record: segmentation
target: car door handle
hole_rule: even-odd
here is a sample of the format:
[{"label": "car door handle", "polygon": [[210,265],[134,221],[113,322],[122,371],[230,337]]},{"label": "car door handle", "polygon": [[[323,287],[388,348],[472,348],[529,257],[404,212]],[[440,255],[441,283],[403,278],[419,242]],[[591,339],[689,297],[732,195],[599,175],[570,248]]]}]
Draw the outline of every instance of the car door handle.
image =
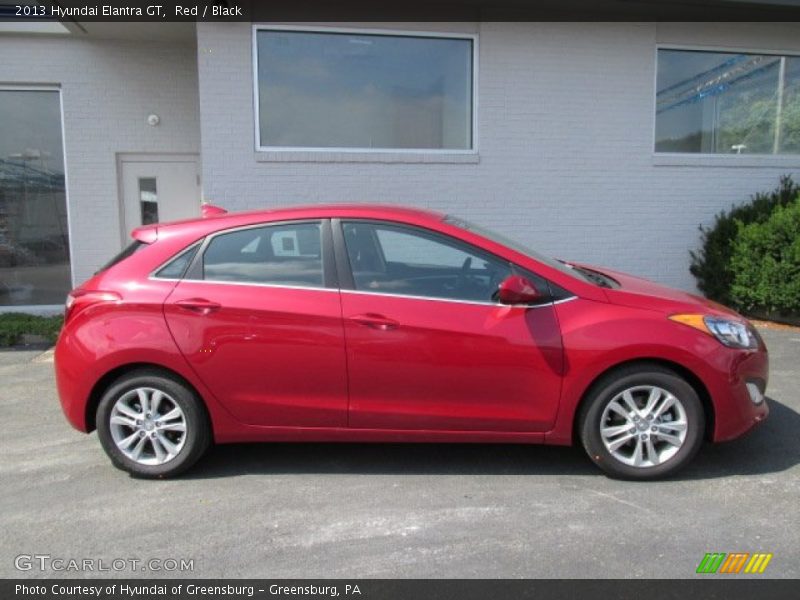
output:
[{"label": "car door handle", "polygon": [[206,315],[221,309],[221,304],[201,298],[190,298],[188,299],[179,300],[174,303],[180,308],[199,314]]},{"label": "car door handle", "polygon": [[382,315],[373,313],[367,313],[349,317],[349,320],[374,329],[385,331],[396,329],[400,324],[396,321],[388,318]]}]

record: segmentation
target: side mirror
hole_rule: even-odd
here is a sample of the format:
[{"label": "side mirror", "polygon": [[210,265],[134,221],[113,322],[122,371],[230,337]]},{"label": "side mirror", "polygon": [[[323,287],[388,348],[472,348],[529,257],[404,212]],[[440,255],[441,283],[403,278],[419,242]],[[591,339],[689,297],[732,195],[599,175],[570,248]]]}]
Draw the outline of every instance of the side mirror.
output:
[{"label": "side mirror", "polygon": [[501,282],[498,288],[498,298],[501,303],[511,305],[530,304],[542,301],[543,296],[528,279],[518,275],[511,275]]}]

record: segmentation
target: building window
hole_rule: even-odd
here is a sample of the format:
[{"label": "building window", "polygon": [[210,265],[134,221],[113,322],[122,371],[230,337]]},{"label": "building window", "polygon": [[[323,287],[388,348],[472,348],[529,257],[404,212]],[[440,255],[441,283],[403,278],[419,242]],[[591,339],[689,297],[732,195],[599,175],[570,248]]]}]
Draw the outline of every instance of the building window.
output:
[{"label": "building window", "polygon": [[71,279],[59,90],[0,89],[0,306],[49,305],[62,304],[71,286]]},{"label": "building window", "polygon": [[256,84],[258,145],[260,149],[469,151],[473,149],[473,80],[475,39],[467,36],[457,37],[306,31],[256,28]]},{"label": "building window", "polygon": [[138,179],[139,187],[141,221],[142,225],[149,225],[159,222],[158,211],[157,180],[153,177],[146,177]]},{"label": "building window", "polygon": [[657,152],[728,154],[800,154],[800,57],[773,55],[658,49],[655,148]]}]

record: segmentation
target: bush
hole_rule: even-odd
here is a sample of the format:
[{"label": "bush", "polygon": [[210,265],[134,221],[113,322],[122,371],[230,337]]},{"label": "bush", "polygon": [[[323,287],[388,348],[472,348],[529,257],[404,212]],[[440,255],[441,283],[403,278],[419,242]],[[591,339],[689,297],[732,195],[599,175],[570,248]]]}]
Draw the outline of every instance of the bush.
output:
[{"label": "bush", "polygon": [[708,228],[701,225],[701,249],[697,252],[691,252],[691,261],[690,272],[696,277],[698,287],[706,297],[727,305],[734,304],[731,290],[734,280],[734,274],[731,263],[733,244],[739,230],[738,222],[744,225],[766,222],[776,207],[787,206],[800,195],[800,185],[794,183],[790,176],[783,176],[777,189],[767,193],[759,193],[752,197],[750,203],[732,207],[729,212],[724,211],[716,215],[714,225]]},{"label": "bush", "polygon": [[20,313],[2,313],[0,317],[0,347],[14,345],[20,343],[23,335],[27,334],[43,336],[48,342],[55,342],[63,322],[63,316],[52,316],[46,317]]},{"label": "bush", "polygon": [[731,294],[734,304],[748,312],[791,314],[800,314],[800,196],[793,203],[784,207],[777,207],[768,220],[762,223],[737,223],[737,234],[732,247],[731,265],[734,275]]}]

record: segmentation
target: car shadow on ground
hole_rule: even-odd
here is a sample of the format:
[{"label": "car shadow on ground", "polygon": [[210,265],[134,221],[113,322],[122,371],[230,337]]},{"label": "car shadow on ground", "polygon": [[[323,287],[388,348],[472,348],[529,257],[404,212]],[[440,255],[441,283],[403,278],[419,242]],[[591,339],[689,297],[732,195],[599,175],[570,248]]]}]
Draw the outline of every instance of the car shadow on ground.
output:
[{"label": "car shadow on ground", "polygon": [[740,439],[718,444],[705,444],[696,458],[678,477],[682,479],[703,479],[736,475],[759,475],[782,472],[800,464],[800,414],[790,407],[772,398],[767,398],[770,414],[766,420]]},{"label": "car shadow on ground", "polygon": [[[206,457],[184,477],[188,479],[222,478],[248,474],[377,474],[400,475],[603,475],[584,454],[582,448],[515,444],[459,444],[266,443],[221,445],[212,448]],[[693,462],[676,476],[676,480],[697,480],[739,475],[754,475],[782,472],[800,463],[800,445],[797,440],[800,429],[800,414],[780,402],[768,399],[771,412],[769,419],[744,438],[722,444],[705,444]]]}]

